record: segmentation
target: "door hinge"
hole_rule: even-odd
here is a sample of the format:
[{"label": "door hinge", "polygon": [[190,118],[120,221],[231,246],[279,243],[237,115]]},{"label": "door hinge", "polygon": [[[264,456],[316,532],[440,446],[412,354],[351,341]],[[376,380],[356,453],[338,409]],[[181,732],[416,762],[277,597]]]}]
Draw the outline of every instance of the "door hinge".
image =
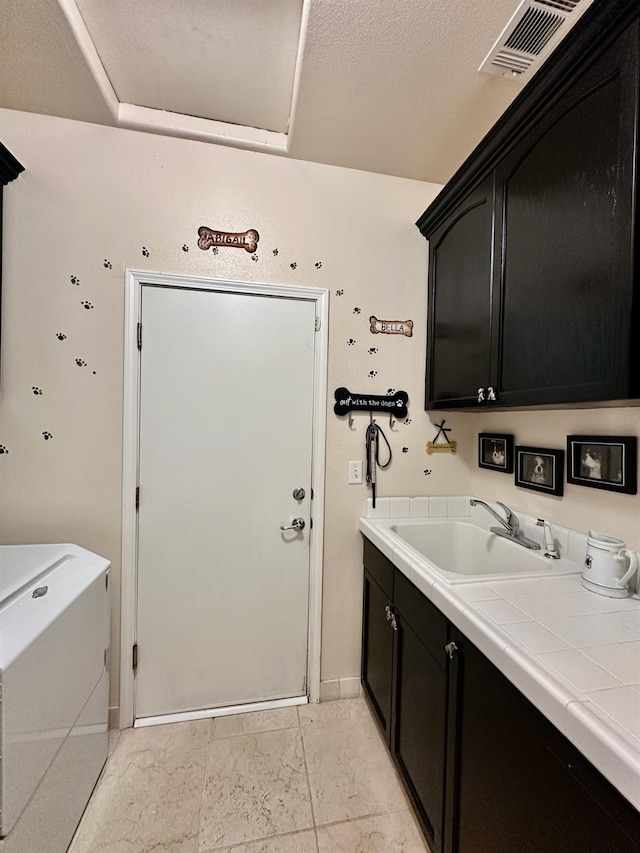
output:
[{"label": "door hinge", "polygon": [[137,349],[141,351],[142,345],[142,324],[138,322],[137,327]]},{"label": "door hinge", "polygon": [[138,665],[138,644],[134,642],[132,649],[132,669],[136,672]]},{"label": "door hinge", "polygon": [[135,508],[137,512],[139,510],[140,502],[140,486],[136,487],[135,500]]},{"label": "door hinge", "polygon": [[321,319],[318,315],[315,318],[315,330],[316,332],[320,330],[321,326]]}]

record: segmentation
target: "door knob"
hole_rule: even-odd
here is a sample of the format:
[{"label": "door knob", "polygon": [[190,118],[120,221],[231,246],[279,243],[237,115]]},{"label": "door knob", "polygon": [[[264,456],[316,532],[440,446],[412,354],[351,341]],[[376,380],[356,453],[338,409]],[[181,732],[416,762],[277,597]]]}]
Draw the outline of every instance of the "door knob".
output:
[{"label": "door knob", "polygon": [[303,530],[305,526],[305,522],[303,518],[299,517],[293,519],[290,526],[285,526],[281,525],[280,528],[282,531],[294,529],[293,530],[299,531]]}]

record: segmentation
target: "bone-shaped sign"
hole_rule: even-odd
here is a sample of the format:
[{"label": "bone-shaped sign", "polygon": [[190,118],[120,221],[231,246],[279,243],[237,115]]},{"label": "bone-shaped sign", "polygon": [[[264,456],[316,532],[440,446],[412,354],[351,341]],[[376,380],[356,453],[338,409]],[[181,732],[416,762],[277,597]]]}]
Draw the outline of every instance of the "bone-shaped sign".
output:
[{"label": "bone-shaped sign", "polygon": [[250,253],[256,252],[258,242],[260,238],[258,232],[254,229],[250,229],[244,232],[226,232],[213,229],[206,226],[200,226],[198,230],[198,247],[203,250],[208,250],[209,248],[221,246],[241,248]]},{"label": "bone-shaped sign", "polygon": [[370,332],[373,334],[400,334],[408,337],[412,337],[414,324],[412,320],[401,321],[399,320],[381,320],[372,315],[369,319],[370,323]]},{"label": "bone-shaped sign", "polygon": [[334,411],[336,415],[346,415],[349,411],[391,412],[397,420],[402,420],[407,417],[408,394],[404,391],[398,391],[389,395],[356,394],[351,392],[345,387],[341,387],[335,390],[335,400]]}]

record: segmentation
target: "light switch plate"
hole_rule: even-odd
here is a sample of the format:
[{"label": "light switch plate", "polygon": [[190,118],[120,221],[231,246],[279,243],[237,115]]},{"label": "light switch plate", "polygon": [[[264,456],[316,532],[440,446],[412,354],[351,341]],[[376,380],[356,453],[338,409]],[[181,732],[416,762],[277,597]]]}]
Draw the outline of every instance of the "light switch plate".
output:
[{"label": "light switch plate", "polygon": [[362,484],[363,480],[362,465],[362,461],[349,461],[349,467],[348,484]]}]

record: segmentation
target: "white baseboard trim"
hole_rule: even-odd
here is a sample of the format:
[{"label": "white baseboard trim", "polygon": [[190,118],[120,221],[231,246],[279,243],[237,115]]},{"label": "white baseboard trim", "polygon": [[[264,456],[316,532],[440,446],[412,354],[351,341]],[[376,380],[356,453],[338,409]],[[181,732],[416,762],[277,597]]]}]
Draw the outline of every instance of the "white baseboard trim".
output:
[{"label": "white baseboard trim", "polygon": [[361,694],[361,681],[359,676],[339,679],[321,681],[320,686],[320,702],[331,701],[341,699],[358,698]]}]

